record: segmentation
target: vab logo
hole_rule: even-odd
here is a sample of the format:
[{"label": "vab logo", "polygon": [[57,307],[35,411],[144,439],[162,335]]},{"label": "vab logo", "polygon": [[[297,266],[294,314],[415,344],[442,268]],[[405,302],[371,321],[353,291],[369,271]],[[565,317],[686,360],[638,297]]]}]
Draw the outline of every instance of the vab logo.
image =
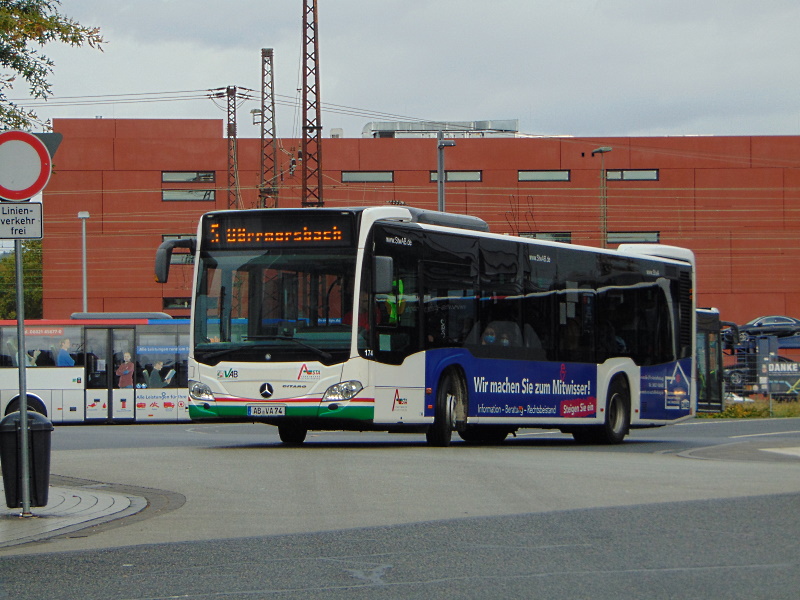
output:
[{"label": "vab logo", "polygon": [[396,389],[394,397],[392,409],[393,411],[397,408],[406,408],[408,404],[408,399],[400,396],[399,389]]},{"label": "vab logo", "polygon": [[297,379],[300,380],[318,379],[321,378],[321,370],[317,369],[309,369],[306,364],[303,364],[300,369]]},{"label": "vab logo", "polygon": [[217,370],[217,379],[234,379],[238,378],[238,371],[232,368],[227,370]]}]

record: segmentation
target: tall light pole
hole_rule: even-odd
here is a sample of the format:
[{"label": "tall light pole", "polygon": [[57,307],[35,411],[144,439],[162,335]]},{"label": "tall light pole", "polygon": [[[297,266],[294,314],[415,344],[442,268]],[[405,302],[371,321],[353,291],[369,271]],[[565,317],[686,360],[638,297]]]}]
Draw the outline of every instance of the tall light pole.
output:
[{"label": "tall light pole", "polygon": [[442,131],[437,132],[437,148],[438,152],[437,159],[437,181],[438,203],[438,210],[444,212],[445,210],[445,181],[444,150],[445,148],[455,146],[455,142],[451,140],[444,140]]},{"label": "tall light pole", "polygon": [[81,220],[82,228],[82,310],[84,313],[88,312],[87,289],[87,260],[86,237],[86,220],[90,218],[90,213],[87,211],[80,211],[77,216]]},{"label": "tall light pole", "polygon": [[607,217],[607,178],[604,163],[604,157],[605,153],[611,152],[614,148],[606,146],[602,146],[592,151],[591,155],[593,158],[596,154],[600,154],[601,158],[600,185],[600,194],[601,210],[600,221],[601,247],[606,249],[607,245],[608,222]]}]

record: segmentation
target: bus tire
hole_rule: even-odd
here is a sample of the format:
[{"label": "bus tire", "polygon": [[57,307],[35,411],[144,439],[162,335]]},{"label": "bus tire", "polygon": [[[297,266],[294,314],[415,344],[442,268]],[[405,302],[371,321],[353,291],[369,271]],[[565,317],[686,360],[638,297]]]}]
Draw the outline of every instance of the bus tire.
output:
[{"label": "bus tire", "polygon": [[443,374],[439,381],[434,412],[434,422],[429,427],[426,433],[426,439],[429,445],[440,447],[446,447],[450,445],[452,437],[452,432],[456,429],[457,413],[463,413],[466,409],[466,390],[462,379],[453,368]]},{"label": "bus tire", "polygon": [[282,442],[286,444],[298,445],[303,443],[305,441],[307,434],[307,429],[292,423],[287,423],[283,424],[279,424],[278,429],[279,437]]},{"label": "bus tire", "polygon": [[[46,408],[42,402],[34,396],[28,395],[28,400],[27,407],[28,411],[36,412],[47,417],[47,413]],[[20,411],[20,402],[18,397],[8,404],[4,415]]]},{"label": "bus tire", "polygon": [[622,443],[629,431],[630,425],[630,393],[625,379],[617,376],[611,383],[608,390],[604,422],[602,426],[579,428],[572,430],[573,437],[578,444],[604,444],[608,445]]},{"label": "bus tire", "polygon": [[604,423],[597,431],[597,444],[618,444],[622,442],[629,431],[630,423],[630,395],[626,381],[620,377],[616,377],[611,383],[608,390]]}]

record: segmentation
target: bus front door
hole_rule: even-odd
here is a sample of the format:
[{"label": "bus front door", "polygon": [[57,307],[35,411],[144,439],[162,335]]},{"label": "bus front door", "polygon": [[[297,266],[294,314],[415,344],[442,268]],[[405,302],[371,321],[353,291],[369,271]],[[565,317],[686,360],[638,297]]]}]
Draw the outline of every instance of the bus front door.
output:
[{"label": "bus front door", "polygon": [[135,363],[133,359],[134,349],[134,328],[86,328],[85,333],[86,373],[86,419],[112,421],[116,422],[133,420],[135,416]]}]

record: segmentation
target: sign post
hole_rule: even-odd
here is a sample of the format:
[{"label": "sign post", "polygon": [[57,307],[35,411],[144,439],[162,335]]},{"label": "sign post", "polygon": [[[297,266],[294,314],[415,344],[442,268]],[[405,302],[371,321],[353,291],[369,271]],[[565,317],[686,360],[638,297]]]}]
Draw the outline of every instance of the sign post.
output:
[{"label": "sign post", "polygon": [[4,239],[14,239],[15,245],[17,323],[20,419],[21,495],[23,517],[31,517],[29,437],[26,372],[27,358],[24,330],[24,305],[22,239],[42,239],[43,232],[41,204],[30,203],[30,198],[42,191],[49,181],[52,168],[50,153],[41,140],[32,134],[20,131],[0,132],[0,198],[9,202],[0,202],[0,236]]}]

